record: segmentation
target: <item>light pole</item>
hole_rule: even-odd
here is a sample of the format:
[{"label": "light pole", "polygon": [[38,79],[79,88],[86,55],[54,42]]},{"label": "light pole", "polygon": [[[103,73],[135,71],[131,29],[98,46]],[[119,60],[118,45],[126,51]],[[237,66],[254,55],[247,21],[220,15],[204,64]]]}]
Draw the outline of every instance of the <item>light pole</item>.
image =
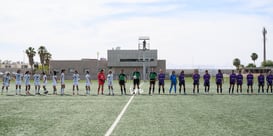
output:
[{"label": "light pole", "polygon": [[266,37],[267,31],[264,26],[263,30],[262,34],[263,32],[263,39],[264,53],[264,60],[263,60],[265,64],[266,60]]},{"label": "light pole", "polygon": [[148,49],[149,51],[149,42],[150,38],[147,36],[140,36],[139,39],[139,46],[138,48],[141,53],[142,51],[142,55],[143,71],[143,79],[145,82],[146,78],[146,58],[145,54]]}]

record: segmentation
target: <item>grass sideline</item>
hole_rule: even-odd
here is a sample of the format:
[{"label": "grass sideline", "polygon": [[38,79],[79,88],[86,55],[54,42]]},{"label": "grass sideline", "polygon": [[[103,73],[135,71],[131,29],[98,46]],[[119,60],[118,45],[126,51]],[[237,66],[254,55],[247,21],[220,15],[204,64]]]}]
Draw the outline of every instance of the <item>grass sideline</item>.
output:
[{"label": "grass sideline", "polygon": [[[215,89],[215,83],[211,81],[211,95],[204,95],[203,86],[200,84],[200,95],[191,95],[191,80],[187,79],[186,81],[188,95],[157,95],[157,88],[155,95],[151,96],[147,95],[148,91],[148,82],[143,86],[144,94],[135,97],[111,135],[167,135],[235,135],[263,135],[268,136],[273,134],[273,105],[273,95],[246,95],[246,86],[244,83],[243,88],[244,95],[217,95]],[[95,96],[97,87],[96,81],[93,81],[91,90],[92,96],[83,96],[84,82],[80,82],[81,96],[71,96],[72,82],[67,80],[66,91],[67,96],[14,96],[14,84],[11,83],[9,94],[0,96],[0,135],[6,136],[15,135],[39,135],[43,136],[47,135],[104,135],[130,98],[129,96],[120,96],[119,87],[116,80],[114,86],[116,96],[99,95]],[[226,79],[224,86],[224,94],[227,94],[228,86]],[[169,83],[167,80],[165,89],[168,93]],[[127,89],[131,86],[132,82],[130,80],[127,84]],[[47,87],[52,90],[50,82]],[[255,92],[257,92],[256,84],[254,86]],[[33,94],[33,85],[31,91]]]}]

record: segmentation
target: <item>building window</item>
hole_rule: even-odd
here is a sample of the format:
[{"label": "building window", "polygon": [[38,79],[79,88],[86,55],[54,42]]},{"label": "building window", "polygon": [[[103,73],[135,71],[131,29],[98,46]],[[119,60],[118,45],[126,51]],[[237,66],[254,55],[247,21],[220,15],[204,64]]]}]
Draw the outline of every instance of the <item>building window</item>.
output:
[{"label": "building window", "polygon": [[70,73],[74,73],[75,71],[75,69],[73,68],[69,68],[68,71]]},{"label": "building window", "polygon": [[90,74],[90,69],[88,68],[84,68],[83,71],[85,74],[87,70],[88,71],[89,71]]},{"label": "building window", "polygon": [[[139,59],[120,59],[120,62],[142,62],[143,60],[143,58]],[[148,61],[152,62],[150,61],[154,61],[154,59],[147,59],[149,58],[145,59],[146,63]]]}]

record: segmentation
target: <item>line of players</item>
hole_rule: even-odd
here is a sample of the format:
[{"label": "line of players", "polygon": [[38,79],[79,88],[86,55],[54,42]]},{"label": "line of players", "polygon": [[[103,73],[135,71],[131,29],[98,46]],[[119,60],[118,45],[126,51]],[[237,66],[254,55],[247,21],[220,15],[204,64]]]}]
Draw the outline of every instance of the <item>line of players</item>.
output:
[{"label": "line of players", "polygon": [[[235,85],[236,83],[237,90],[236,88],[237,93],[242,93],[243,77],[243,76],[240,69],[237,75],[233,69],[232,72],[229,76],[229,94],[233,94]],[[270,70],[266,76],[261,72],[257,78],[258,84],[258,93],[260,93],[260,89],[263,94],[264,90],[265,82],[267,83],[266,93],[269,93],[269,88],[271,92],[272,95],[272,88],[273,76],[271,71]],[[224,82],[224,80],[223,73],[219,69],[218,72],[215,77],[216,88],[217,94],[221,93],[222,95],[223,91],[222,86]],[[194,72],[192,76],[193,84],[193,95],[195,92],[196,89],[198,94],[199,93],[200,75],[197,70]],[[247,87],[247,93],[254,93],[253,90],[254,78],[253,74],[250,72],[246,75]],[[211,76],[208,72],[206,69],[204,76],[203,74],[204,88],[206,94],[208,94],[210,89],[210,82]],[[185,77],[183,69],[178,77],[179,81],[179,93],[181,93],[181,89],[183,86],[184,94],[186,94],[185,83]],[[176,71],[173,71],[171,77],[170,75],[171,85],[169,92],[170,94],[174,86],[174,91],[176,94],[176,90],[177,78],[175,72]],[[160,83],[160,78],[159,81]],[[160,89],[159,92],[160,94]]]},{"label": "line of players", "polygon": [[[165,81],[165,74],[161,69],[158,75],[152,67],[149,77],[150,83],[149,90],[149,94],[154,93],[156,81],[158,80],[158,93],[160,94],[162,88],[162,92],[165,93],[164,83]],[[111,70],[109,72],[106,79],[103,68],[97,75],[98,83],[98,88],[97,93],[99,96],[100,92],[103,96],[104,88],[104,84],[107,79],[108,85],[109,95],[114,95],[113,84],[113,74]],[[25,91],[26,95],[30,95],[30,80],[31,76],[29,71],[26,71],[24,76],[19,69],[17,72],[15,75],[16,95],[21,93],[21,79],[24,78],[25,86]],[[177,78],[175,71],[172,71],[170,78],[171,83],[169,91],[170,95],[174,87],[174,93],[176,93],[177,79],[178,77],[179,85],[179,91],[180,95],[183,88],[184,94],[186,94],[185,79],[185,75],[183,69]],[[234,94],[234,89],[236,83],[237,86],[237,93],[242,93],[243,76],[240,70],[237,75],[232,69],[232,72],[229,76],[229,84],[230,82],[229,90],[229,94]],[[267,83],[266,94],[270,90],[272,94],[272,86],[273,76],[270,70],[266,76],[261,72],[257,79],[258,81],[258,94],[260,91],[260,89],[263,94],[264,92],[265,81]],[[121,95],[126,94],[126,85],[127,76],[122,69],[118,77],[118,81],[120,86]],[[132,75],[133,79],[133,93],[139,93],[140,73],[136,67]],[[217,87],[217,93],[223,93],[222,84],[224,83],[224,79],[221,70],[218,70],[218,73],[216,75],[215,80]],[[199,86],[201,77],[197,70],[192,74],[193,86],[193,92],[195,95],[195,89],[199,94]],[[247,93],[253,93],[253,88],[254,78],[253,73],[249,72],[246,77],[247,83]],[[210,89],[210,82],[211,76],[206,69],[204,76],[203,77],[205,93],[208,94]],[[79,95],[79,88],[78,84],[80,79],[77,71],[76,70],[72,77],[73,83],[73,95],[75,95],[75,87],[77,91],[77,95]],[[35,89],[34,95],[40,94],[40,74],[34,73],[33,77]],[[5,88],[8,93],[8,88],[11,80],[10,73],[6,73],[3,77],[3,84],[1,93],[2,95]],[[85,80],[86,81],[85,85],[86,95],[90,95],[91,75],[90,77],[89,71],[86,71]],[[60,79],[61,87],[60,94],[64,96],[65,82],[65,77],[64,79],[65,72],[64,68],[61,72]],[[57,95],[57,73],[55,70],[52,77],[53,95]],[[47,87],[46,89],[47,81],[47,76],[43,71],[42,76],[42,87],[44,91],[44,94],[48,94]]]}]

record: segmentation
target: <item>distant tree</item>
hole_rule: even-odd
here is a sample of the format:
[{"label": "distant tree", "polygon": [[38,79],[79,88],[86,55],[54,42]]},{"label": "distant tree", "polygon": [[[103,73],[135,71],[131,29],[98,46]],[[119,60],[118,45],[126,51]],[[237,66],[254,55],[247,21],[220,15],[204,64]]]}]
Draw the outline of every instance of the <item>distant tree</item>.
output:
[{"label": "distant tree", "polygon": [[258,59],[258,55],[256,53],[252,53],[251,56],[251,58],[254,62],[255,65],[255,61]]},{"label": "distant tree", "polygon": [[48,73],[49,71],[49,67],[50,69],[49,65],[50,61],[52,58],[52,57],[51,53],[47,52],[45,54],[45,67],[47,71]]},{"label": "distant tree", "polygon": [[273,67],[273,61],[271,60],[267,60],[264,62],[262,62],[262,66],[265,67]]},{"label": "distant tree", "polygon": [[30,48],[27,48],[25,52],[27,55],[29,60],[29,64],[31,67],[32,73],[33,71],[34,57],[36,54],[36,52],[34,48],[32,47],[28,47]]},{"label": "distant tree", "polygon": [[245,67],[250,68],[255,68],[257,66],[253,63],[250,63]]},{"label": "distant tree", "polygon": [[47,52],[45,54],[45,65],[48,66],[49,66],[50,61],[52,58],[52,57],[51,53]]},{"label": "distant tree", "polygon": [[38,53],[40,58],[40,62],[42,66],[42,71],[44,71],[45,57],[45,56],[47,52],[46,47],[44,46],[40,46],[38,49]]},{"label": "distant tree", "polygon": [[236,58],[233,60],[233,65],[235,66],[238,71],[241,64],[240,59]]}]

